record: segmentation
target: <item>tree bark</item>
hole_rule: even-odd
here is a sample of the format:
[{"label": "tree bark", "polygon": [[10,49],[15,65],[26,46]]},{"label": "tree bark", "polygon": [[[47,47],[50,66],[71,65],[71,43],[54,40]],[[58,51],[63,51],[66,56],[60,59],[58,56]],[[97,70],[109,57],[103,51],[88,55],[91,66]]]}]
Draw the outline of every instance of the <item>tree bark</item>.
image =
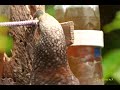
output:
[{"label": "tree bark", "polygon": [[[12,38],[13,36],[13,41],[12,56],[10,58],[6,56],[4,56],[4,58],[6,62],[4,64],[0,64],[0,68],[0,69],[4,71],[0,73],[1,77],[3,77],[2,82],[3,80],[2,84],[4,85],[8,84],[6,85],[29,85],[30,83],[30,79],[32,67],[31,65],[33,58],[34,57],[32,53],[33,53],[34,45],[39,39],[39,34],[35,32],[37,28],[33,25],[34,26],[30,25],[32,26],[19,26],[11,27],[9,31],[9,34]],[[45,10],[44,8],[45,6],[40,5],[38,9],[38,7],[33,10],[33,6],[34,7],[36,6],[34,5],[28,9],[26,6],[27,5],[10,5],[10,21],[19,21],[30,20],[32,16],[33,18],[33,13],[37,11],[35,10],[41,9]],[[70,36],[74,33],[70,33],[72,32],[70,31],[74,29],[74,25],[73,22],[70,21],[70,22],[61,23],[62,26],[65,32],[66,37],[69,44],[73,44],[71,43],[73,42],[68,40],[74,39]],[[1,57],[0,58],[3,58],[3,54]],[[1,67],[4,67],[4,69],[2,68]],[[31,11],[28,10],[31,9]]]},{"label": "tree bark", "polygon": [[[34,30],[32,30],[32,26],[27,27],[25,26],[19,26],[17,27],[11,27],[10,32],[9,30],[9,34],[13,37],[14,42],[13,45],[12,54],[11,61],[9,62],[12,68],[12,75],[13,75],[12,77],[16,85],[17,84],[22,85],[26,85],[30,83],[30,73],[32,68],[31,67],[32,56],[33,40],[33,36]],[[11,18],[10,16],[10,21],[16,21],[29,20],[30,18],[30,13],[27,9],[25,5],[11,5],[10,8],[11,14],[10,12]]]}]

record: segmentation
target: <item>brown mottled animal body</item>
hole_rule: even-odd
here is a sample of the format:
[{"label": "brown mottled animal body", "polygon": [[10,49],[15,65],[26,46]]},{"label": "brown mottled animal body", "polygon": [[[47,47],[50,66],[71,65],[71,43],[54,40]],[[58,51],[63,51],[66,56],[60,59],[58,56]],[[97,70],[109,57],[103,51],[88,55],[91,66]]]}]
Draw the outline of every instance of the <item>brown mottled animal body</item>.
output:
[{"label": "brown mottled animal body", "polygon": [[31,83],[33,85],[78,85],[79,83],[78,79],[75,77],[71,71],[66,58],[66,45],[64,33],[62,28],[59,22],[53,17],[46,13],[39,10],[36,14],[39,20],[39,26],[38,30],[40,33],[40,38],[39,42],[35,45],[34,52],[34,59],[32,64],[33,68],[32,72]]}]

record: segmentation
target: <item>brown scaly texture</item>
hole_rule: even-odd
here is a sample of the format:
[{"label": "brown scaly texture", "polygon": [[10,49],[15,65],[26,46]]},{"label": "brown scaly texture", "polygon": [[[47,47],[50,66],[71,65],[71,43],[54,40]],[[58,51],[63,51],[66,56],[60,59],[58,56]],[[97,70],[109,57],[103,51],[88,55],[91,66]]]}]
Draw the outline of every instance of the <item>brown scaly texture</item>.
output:
[{"label": "brown scaly texture", "polygon": [[[30,82],[31,67],[32,55],[32,49],[33,45],[32,47],[33,41],[32,42],[33,36],[33,34],[31,34],[35,31],[30,28],[34,26],[26,27],[28,26],[17,26],[15,27],[11,27],[10,31],[9,32],[12,37],[13,37],[14,43],[12,51],[11,63],[10,64],[12,68],[13,78],[14,81],[16,85],[28,85]],[[12,19],[9,21],[16,21],[29,20],[30,14],[26,8],[25,5],[11,5],[10,7],[11,15],[10,19]]]},{"label": "brown scaly texture", "polygon": [[66,45],[65,38],[62,27],[61,26],[59,22],[51,16],[50,15],[39,10],[36,14],[39,14],[39,18],[38,16],[39,22],[39,26],[38,30],[40,33],[40,40],[39,42],[35,44],[34,49],[34,57],[32,65],[33,69],[32,73],[31,82],[32,85],[78,85],[79,83],[78,79],[74,76],[70,69],[69,64],[68,66],[68,61],[66,59]]}]

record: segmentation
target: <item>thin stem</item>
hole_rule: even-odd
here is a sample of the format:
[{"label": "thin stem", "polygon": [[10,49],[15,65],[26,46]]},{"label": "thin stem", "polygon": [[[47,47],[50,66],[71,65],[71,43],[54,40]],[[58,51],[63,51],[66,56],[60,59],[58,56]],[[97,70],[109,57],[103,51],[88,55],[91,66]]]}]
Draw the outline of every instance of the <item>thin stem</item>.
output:
[{"label": "thin stem", "polygon": [[26,21],[21,21],[9,22],[0,22],[0,26],[21,26],[30,25],[34,25],[38,23],[40,21],[38,20],[28,20]]}]

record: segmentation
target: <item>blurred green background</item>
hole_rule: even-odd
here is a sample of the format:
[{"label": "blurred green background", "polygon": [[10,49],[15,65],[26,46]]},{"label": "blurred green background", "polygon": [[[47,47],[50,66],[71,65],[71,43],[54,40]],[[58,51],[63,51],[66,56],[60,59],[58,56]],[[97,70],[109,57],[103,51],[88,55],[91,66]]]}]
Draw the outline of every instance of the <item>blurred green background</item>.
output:
[{"label": "blurred green background", "polygon": [[[1,25],[0,30],[0,53],[6,52],[9,56],[11,50],[13,46],[13,41],[12,37],[8,36],[8,33],[9,27],[7,27],[3,26],[3,28]],[[10,20],[6,17],[7,16],[2,15],[0,15],[0,22],[6,22]]]}]

